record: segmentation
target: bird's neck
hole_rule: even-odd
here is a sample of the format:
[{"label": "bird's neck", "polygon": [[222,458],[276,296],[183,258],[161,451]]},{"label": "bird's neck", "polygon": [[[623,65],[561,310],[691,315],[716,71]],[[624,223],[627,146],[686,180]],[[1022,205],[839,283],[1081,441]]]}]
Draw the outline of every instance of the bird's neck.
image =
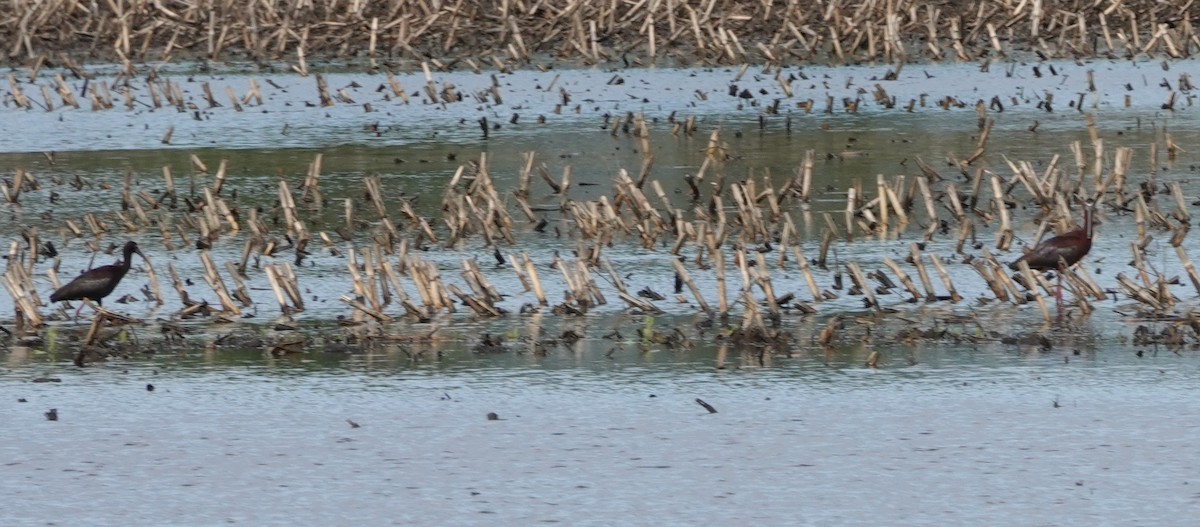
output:
[{"label": "bird's neck", "polygon": [[134,251],[127,249],[123,251],[123,260],[119,263],[119,267],[126,271],[131,267],[131,261],[132,255]]}]

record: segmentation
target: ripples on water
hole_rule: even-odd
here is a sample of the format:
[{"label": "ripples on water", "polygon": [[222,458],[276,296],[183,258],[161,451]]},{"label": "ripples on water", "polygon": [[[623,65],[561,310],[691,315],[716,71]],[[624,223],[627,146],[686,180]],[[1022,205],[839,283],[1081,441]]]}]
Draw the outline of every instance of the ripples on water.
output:
[{"label": "ripples on water", "polygon": [[[500,322],[448,318],[445,342],[399,349],[271,357],[261,349],[200,351],[191,342],[213,337],[203,329],[179,347],[76,369],[71,325],[54,326],[64,336],[53,346],[8,349],[0,379],[0,484],[5,496],[5,524],[142,525],[282,524],[575,525],[1188,525],[1200,512],[1200,464],[1191,452],[1200,436],[1200,411],[1193,401],[1200,370],[1195,351],[1126,346],[1127,319],[1109,303],[1084,323],[1049,326],[1053,348],[1000,344],[993,339],[897,343],[903,324],[924,328],[973,313],[979,326],[953,326],[961,335],[1041,329],[1039,314],[1009,306],[912,307],[892,298],[908,322],[856,327],[830,352],[812,344],[820,325],[794,316],[784,319],[796,342],[764,354],[730,352],[718,370],[718,346],[711,337],[684,351],[643,344],[633,331],[645,323],[612,304],[579,324],[585,339],[538,354],[514,338],[510,352],[482,356],[468,351],[481,333],[529,335],[534,325],[550,336],[571,324],[513,315]],[[18,166],[119,186],[124,167],[154,190],[164,163],[182,170],[191,151],[209,160],[232,158],[229,183],[248,201],[270,199],[277,169],[298,175],[317,152],[328,152],[323,190],[335,198],[358,197],[362,174],[380,173],[409,196],[438,195],[454,167],[486,150],[499,180],[511,182],[522,151],[539,150],[555,174],[571,163],[577,181],[607,184],[617,168],[637,170],[637,143],[597,130],[603,114],[643,111],[661,127],[671,111],[700,114],[706,126],[720,126],[736,157],[729,170],[789,175],[808,148],[833,155],[852,148],[871,155],[828,159],[818,169],[823,183],[842,189],[855,178],[912,171],[900,162],[913,154],[968,156],[976,140],[973,112],[924,109],[901,121],[886,111],[823,117],[792,112],[794,132],[785,134],[777,117],[765,134],[756,131],[759,108],[720,98],[736,72],[627,71],[622,89],[598,89],[612,74],[582,71],[559,81],[583,103],[581,112],[551,113],[559,97],[540,90],[555,73],[505,75],[506,108],[470,105],[394,107],[367,115],[360,106],[303,110],[312,81],[289,77],[267,111],[253,120],[223,109],[203,113],[201,120],[167,111],[96,115],[75,110],[48,115],[4,110],[6,122],[38,133],[13,135],[2,147],[11,152],[59,151],[56,167],[40,165],[41,155],[0,155],[5,167]],[[1063,65],[1055,78],[1008,77],[997,67],[985,78],[995,93],[959,92],[953,79],[981,79],[976,66],[937,67],[885,87],[898,98],[953,95],[968,104],[997,94],[1022,98],[998,119],[992,141],[1014,159],[1047,160],[1083,135],[1082,116],[1067,107],[1093,68],[1105,89],[1090,96],[1109,146],[1149,144],[1168,121],[1175,141],[1185,144],[1197,133],[1193,121],[1156,111],[1162,94],[1142,80],[1164,75],[1157,63]],[[327,320],[347,310],[334,299],[346,291],[344,260],[322,254],[311,257],[300,282],[316,297],[300,321]],[[809,69],[799,97],[856,96],[885,68]],[[663,254],[616,246],[607,253],[633,287],[671,288]],[[670,177],[696,171],[707,138],[677,140],[655,137],[657,170]],[[59,220],[42,220],[46,196],[29,193],[0,232],[13,238],[20,223],[56,233]],[[910,239],[838,245],[866,268],[885,257],[902,258]],[[1096,255],[1125,254],[1132,230],[1122,218],[1101,226]],[[119,190],[92,189],[52,207],[64,217],[119,199]],[[506,126],[485,143],[478,140],[478,116],[502,123],[519,104],[523,124],[551,114],[547,127]],[[695,324],[693,305],[665,302],[656,329]],[[466,257],[491,251],[468,243],[454,251],[428,253],[449,276]],[[521,248],[547,262],[561,239],[531,236]],[[196,260],[182,251],[151,256],[198,277]],[[64,278],[88,263],[74,244],[64,245]],[[517,290],[516,278],[501,269],[485,271],[502,291]],[[1055,114],[1032,109],[1045,93],[1057,93],[1062,106]],[[778,91],[771,76],[736,80],[743,88]],[[821,309],[861,313],[861,299],[846,297]],[[954,274],[965,298],[984,296],[980,283]],[[838,210],[842,196],[834,192],[817,196],[816,210]],[[217,261],[234,258],[242,244],[227,241],[213,248]],[[137,302],[120,308],[150,319],[169,315]],[[804,290],[795,275],[775,275],[776,290]],[[452,78],[466,92],[491,83],[488,77]],[[1187,179],[1187,153],[1161,177]],[[1121,84],[1137,82],[1133,108],[1123,110]],[[178,125],[172,149],[158,151],[163,131]],[[883,353],[880,369],[863,367],[871,350]],[[254,324],[268,324],[275,311],[264,306]],[[515,294],[506,301],[514,310],[530,296]],[[362,127],[377,121],[385,133],[370,135]],[[720,411],[710,415],[694,401],[699,397]],[[123,135],[113,133],[113,118],[128,125]],[[358,77],[330,75],[339,87]],[[58,408],[58,422],[42,417],[48,408]],[[1034,119],[1041,122],[1040,135],[1025,130]],[[949,242],[927,250],[949,255]],[[578,186],[572,197],[601,191]],[[699,102],[696,88],[714,96]],[[614,327],[622,337],[600,338]],[[417,205],[436,209],[434,197]],[[712,280],[696,273],[707,291]]]},{"label": "ripples on water", "polygon": [[[1200,369],[1195,353],[1153,352],[1140,358],[1120,348],[1039,351],[1004,345],[934,346],[888,352],[884,369],[865,369],[852,349],[774,358],[769,368],[737,361],[721,371],[712,367],[710,348],[688,353],[552,353],[544,357],[456,354],[417,363],[377,356],[298,357],[274,361],[258,352],[224,352],[219,362],[196,353],[108,363],[82,369],[64,363],[26,362],[0,374],[0,441],[9,524],[310,524],[391,523],[633,525],[647,524],[982,525],[1038,524],[1183,525],[1200,507],[1197,457],[1188,454],[1200,433],[1200,412],[1192,401]],[[45,421],[41,412],[57,407],[60,421]],[[710,415],[693,400],[700,397],[719,411]],[[58,383],[29,383],[36,375],[58,378]]]},{"label": "ripples on water", "polygon": [[[367,74],[330,74],[329,86],[346,89],[358,102],[314,109],[315,79],[287,75],[173,76],[200,110],[180,113],[170,108],[92,112],[60,108],[52,112],[1,110],[17,130],[0,148],[0,170],[26,169],[43,181],[43,192],[27,192],[0,227],[0,233],[15,240],[22,226],[36,227],[45,238],[56,241],[64,220],[88,213],[109,214],[120,206],[124,170],[131,172],[135,187],[156,196],[162,187],[162,167],[172,166],[181,194],[208,183],[212,176],[194,172],[189,156],[195,153],[214,171],[219,159],[229,159],[226,199],[241,210],[274,204],[279,174],[296,186],[317,154],[323,154],[321,191],[330,202],[320,210],[301,207],[312,228],[329,232],[342,252],[347,246],[335,235],[345,199],[361,204],[363,176],[382,175],[386,194],[406,196],[420,214],[436,219],[445,184],[458,167],[485,154],[499,188],[513,188],[525,152],[534,151],[553,178],[572,167],[571,199],[584,200],[611,193],[613,177],[620,168],[636,173],[641,165],[640,140],[601,129],[606,117],[622,118],[629,112],[643,113],[651,123],[655,179],[662,180],[673,206],[690,211],[681,179],[700,170],[710,130],[719,129],[730,159],[721,168],[731,180],[771,175],[777,185],[793,175],[809,148],[818,153],[813,211],[791,210],[810,259],[825,227],[822,213],[844,209],[844,190],[855,181],[915,173],[914,158],[920,156],[951,180],[959,176],[944,161],[969,157],[980,133],[972,104],[999,96],[1006,110],[989,112],[996,125],[990,138],[989,169],[1010,178],[1000,154],[1014,161],[1030,161],[1040,172],[1057,155],[1064,174],[1074,172],[1071,141],[1088,143],[1084,112],[1094,116],[1109,155],[1119,146],[1135,146],[1139,156],[1169,128],[1173,140],[1183,146],[1200,140],[1188,105],[1166,113],[1159,106],[1169,90],[1146,79],[1187,72],[1190,62],[1174,65],[1178,72],[1165,72],[1159,63],[1097,61],[1056,64],[1055,73],[1035,77],[1029,64],[980,72],[978,65],[929,66],[893,81],[879,82],[888,67],[789,69],[794,95],[787,98],[772,75],[750,73],[739,77],[737,69],[621,71],[624,84],[609,85],[613,71],[561,70],[497,75],[505,101],[428,105],[417,95],[406,106],[375,90],[384,80]],[[315,246],[299,271],[307,305],[300,319],[327,321],[350,310],[337,299],[351,289],[345,259]],[[512,312],[531,301],[508,268],[489,268],[492,248],[472,239],[448,249],[422,253],[453,283],[465,258],[480,258],[488,279],[509,296],[501,305]],[[664,249],[642,250],[634,240],[622,240],[604,253],[624,272],[633,291],[648,287],[665,294],[671,290],[672,270]],[[901,261],[923,227],[917,223],[889,239],[834,243],[831,263],[854,259],[868,272],[886,257]],[[265,104],[240,113],[226,106],[210,108],[200,98],[199,84],[242,86],[251,77],[270,77],[280,88],[264,84]],[[508,252],[527,252],[536,263],[548,262],[570,242],[556,234],[573,228],[550,212],[539,212],[552,221],[544,234],[518,224],[519,245]],[[165,262],[203,286],[201,265],[188,248],[165,254],[157,231],[134,233],[165,281]],[[1116,216],[1101,219],[1094,255],[1127,254],[1133,222]],[[59,242],[63,280],[93,264],[107,263],[107,255],[95,260],[72,239]],[[990,296],[975,272],[966,266],[950,265],[950,272],[964,298]],[[251,273],[248,284],[261,309],[253,310],[259,322],[277,314],[263,273]],[[436,77],[469,95],[492,87],[492,76],[458,72]],[[1158,179],[1187,181],[1199,163],[1183,150],[1176,161],[1165,161]],[[869,102],[861,92],[878,84],[899,101],[924,100],[912,113]],[[244,238],[226,234],[210,249],[216,263],[240,260]],[[1184,276],[1170,247],[1158,240],[1151,251],[1161,257],[1151,262],[1167,276]],[[701,131],[694,137],[672,135],[668,118],[698,117]],[[1014,210],[1019,249],[1036,231],[1028,210]],[[863,99],[859,114],[822,113],[827,95],[835,101]],[[939,235],[926,249],[929,254],[954,259],[955,234]],[[798,272],[772,275],[777,291],[806,291]],[[131,315],[151,319],[170,315],[143,301],[121,307]],[[562,201],[538,183],[532,204],[553,211]],[[1118,255],[1091,259],[1102,288],[1113,285],[1113,272],[1097,273]],[[823,311],[860,309],[861,298],[844,295]],[[69,182],[80,176],[94,185],[81,191],[47,182],[51,175]],[[675,314],[695,312],[695,305],[661,301],[659,307]],[[135,291],[146,279],[137,262],[124,291]],[[573,94],[574,104],[562,109],[559,92],[546,90],[551,82]],[[481,140],[478,120],[485,117],[502,127]],[[706,292],[715,288],[711,273],[696,270],[693,275]],[[419,72],[398,77],[410,89],[424,84]],[[752,101],[728,95],[734,84],[756,95]],[[985,246],[991,242],[993,225],[984,225],[977,234]],[[170,286],[164,288],[168,310],[180,303]],[[783,100],[779,115],[763,114],[765,105]],[[1038,107],[1050,94],[1058,101],[1051,113]],[[819,103],[811,114],[795,105],[810,98]],[[1087,91],[1087,71],[1094,71],[1099,91]],[[171,145],[163,146],[161,136],[171,126],[176,130]],[[0,312],[12,312],[9,296],[0,294]],[[1085,92],[1085,112],[1069,107]],[[935,103],[946,99],[963,105],[944,110]],[[818,285],[827,289],[829,273],[818,273]],[[34,273],[49,292],[42,265]],[[51,189],[62,194],[56,203],[48,202]],[[363,230],[355,241],[362,246],[369,234]],[[894,296],[884,302],[906,309]],[[54,150],[53,165],[41,153]],[[622,307],[610,293],[613,310]],[[1027,130],[1036,121],[1039,134]]]}]

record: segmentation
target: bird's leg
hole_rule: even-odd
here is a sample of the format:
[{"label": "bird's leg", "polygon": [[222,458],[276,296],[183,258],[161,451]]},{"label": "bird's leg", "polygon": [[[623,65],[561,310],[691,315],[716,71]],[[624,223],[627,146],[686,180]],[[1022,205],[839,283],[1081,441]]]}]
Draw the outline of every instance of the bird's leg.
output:
[{"label": "bird's leg", "polygon": [[1066,262],[1060,257],[1058,263],[1056,274],[1057,279],[1056,298],[1056,308],[1061,311],[1063,302],[1062,293],[1062,277],[1068,266]]},{"label": "bird's leg", "polygon": [[85,302],[81,301],[75,315],[74,320],[77,321],[80,315],[82,309],[85,305]]},{"label": "bird's leg", "polygon": [[1056,295],[1057,307],[1061,310],[1063,302],[1062,289],[1062,274],[1060,271],[1057,275],[1057,282]]}]

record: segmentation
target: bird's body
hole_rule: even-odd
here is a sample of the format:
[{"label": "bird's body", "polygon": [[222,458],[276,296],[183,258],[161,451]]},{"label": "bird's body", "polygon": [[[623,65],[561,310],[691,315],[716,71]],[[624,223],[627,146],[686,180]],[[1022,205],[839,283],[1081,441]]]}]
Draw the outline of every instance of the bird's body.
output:
[{"label": "bird's body", "polygon": [[1025,261],[1031,269],[1041,271],[1058,269],[1061,261],[1068,267],[1072,266],[1083,258],[1089,252],[1092,245],[1093,225],[1091,208],[1087,206],[1084,210],[1084,226],[1045,241],[1010,264],[1010,269],[1017,270],[1020,262]]},{"label": "bird's body", "polygon": [[[1092,209],[1090,205],[1084,208],[1084,226],[1044,241],[1010,264],[1010,269],[1016,270],[1020,268],[1020,262],[1026,262],[1030,269],[1039,271],[1056,270],[1069,267],[1080,261],[1090,250],[1092,245],[1093,229]],[[1062,301],[1061,282],[1062,278],[1059,272],[1058,279],[1059,283],[1056,292],[1056,299],[1060,306]]]},{"label": "bird's body", "polygon": [[102,305],[102,299],[109,296],[130,269],[131,255],[135,253],[143,256],[135,242],[129,240],[123,248],[123,259],[118,263],[94,268],[83,273],[67,284],[56,290],[50,297],[51,302],[73,300],[90,299]]}]

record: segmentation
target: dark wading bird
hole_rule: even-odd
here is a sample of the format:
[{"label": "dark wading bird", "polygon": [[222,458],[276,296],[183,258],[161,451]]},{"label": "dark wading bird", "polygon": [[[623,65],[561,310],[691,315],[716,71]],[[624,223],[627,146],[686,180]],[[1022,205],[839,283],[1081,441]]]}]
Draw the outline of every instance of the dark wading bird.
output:
[{"label": "dark wading bird", "polygon": [[1093,210],[1091,205],[1086,205],[1084,209],[1084,226],[1044,241],[1009,265],[1010,269],[1018,270],[1020,262],[1025,261],[1031,269],[1037,271],[1058,270],[1058,283],[1057,299],[1061,304],[1061,273],[1060,264],[1066,269],[1081,260],[1091,250],[1093,234]]},{"label": "dark wading bird", "polygon": [[[102,299],[112,292],[130,269],[131,255],[135,253],[145,258],[136,243],[128,240],[123,249],[123,259],[118,263],[94,268],[83,273],[67,284],[61,287],[52,294],[50,298],[51,302],[87,299],[93,300],[102,306]],[[75,312],[78,317],[83,305]]]}]

